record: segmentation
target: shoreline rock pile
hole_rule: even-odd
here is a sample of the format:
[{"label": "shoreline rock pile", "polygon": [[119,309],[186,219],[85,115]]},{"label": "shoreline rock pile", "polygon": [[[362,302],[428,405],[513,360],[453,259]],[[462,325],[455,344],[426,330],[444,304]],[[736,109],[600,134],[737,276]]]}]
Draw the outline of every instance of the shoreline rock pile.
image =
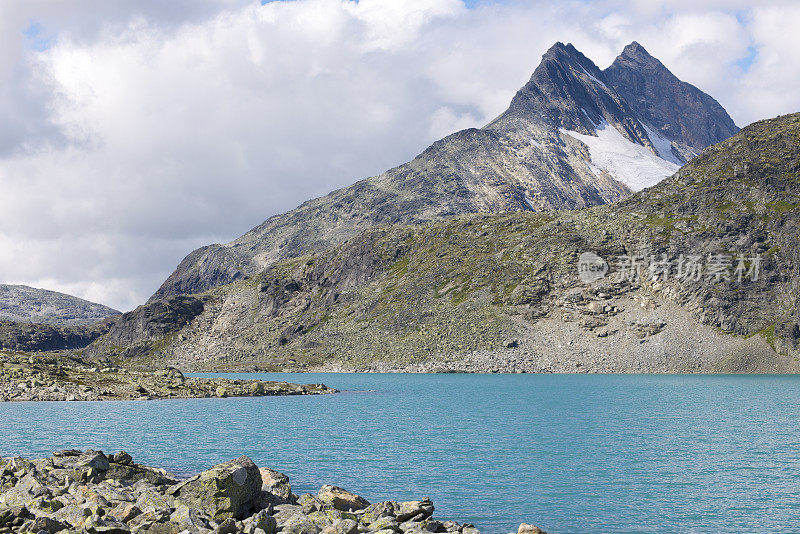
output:
[{"label": "shoreline rock pile", "polygon": [[239,397],[285,395],[328,394],[337,391],[322,384],[312,384],[304,385],[256,380],[235,380],[224,378],[208,378],[186,377],[178,369],[169,368],[153,372],[135,371],[95,362],[87,362],[75,356],[14,353],[0,352],[0,401],[51,401],[146,400],[178,398]]},{"label": "shoreline rock pile", "polygon": [[[325,485],[315,494],[294,495],[287,475],[265,468],[260,469],[246,456],[217,465],[189,479],[180,480],[164,470],[137,464],[125,451],[107,455],[100,451],[65,450],[45,459],[0,458],[0,534],[23,532],[58,534],[88,533],[93,534],[279,534],[426,534],[437,533],[480,534],[473,525],[433,519],[434,506],[428,497],[418,501],[370,503],[362,497],[335,486]],[[536,527],[523,523],[518,534],[545,534]]]}]

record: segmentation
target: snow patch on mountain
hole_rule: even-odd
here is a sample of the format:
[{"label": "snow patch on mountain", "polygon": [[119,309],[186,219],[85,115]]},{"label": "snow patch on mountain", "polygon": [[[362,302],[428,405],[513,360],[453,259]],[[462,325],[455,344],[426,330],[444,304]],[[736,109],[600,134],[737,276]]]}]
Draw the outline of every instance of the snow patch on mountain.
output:
[{"label": "snow patch on mountain", "polygon": [[678,170],[679,165],[655,155],[645,147],[634,143],[625,138],[616,128],[603,119],[596,129],[596,136],[582,134],[578,132],[563,129],[559,131],[584,143],[589,149],[591,160],[594,165],[606,171],[619,181],[636,191],[655,185]]},{"label": "snow patch on mountain", "polygon": [[582,72],[585,74],[593,81],[597,83],[603,87],[607,89],[607,88],[606,84],[588,72],[585,68],[581,67]]},{"label": "snow patch on mountain", "polygon": [[682,163],[674,154],[672,150],[672,145],[670,141],[656,130],[650,127],[645,123],[640,121],[640,123],[646,131],[647,134],[651,142],[656,149],[661,158],[678,165],[682,165]]}]

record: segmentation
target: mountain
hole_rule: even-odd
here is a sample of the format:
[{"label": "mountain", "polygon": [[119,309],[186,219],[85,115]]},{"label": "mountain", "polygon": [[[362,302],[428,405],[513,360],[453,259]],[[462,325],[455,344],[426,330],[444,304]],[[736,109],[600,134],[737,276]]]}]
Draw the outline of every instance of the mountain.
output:
[{"label": "mountain", "polygon": [[0,350],[32,352],[37,351],[54,351],[82,349],[107,332],[111,323],[108,319],[89,325],[58,325],[38,323],[8,321],[0,319]]},{"label": "mountain", "polygon": [[57,325],[88,325],[121,313],[109,307],[66,294],[22,285],[14,285],[0,284],[0,320],[30,323]]},{"label": "mountain", "polygon": [[690,84],[679,80],[659,61],[653,57],[636,41],[624,48],[611,66],[604,71],[605,77],[614,89],[633,109],[642,120],[653,127],[662,136],[672,141],[678,153],[686,160],[699,153],[706,147],[719,142],[735,134],[739,130],[721,105],[711,97]]},{"label": "mountain", "polygon": [[621,202],[575,211],[536,213],[470,214],[414,225],[389,224],[373,227],[330,250],[276,263],[259,273],[197,295],[171,297],[125,314],[86,353],[145,367],[167,363],[191,369],[270,369],[523,371],[588,372],[799,372],[800,360],[800,113],[752,124],[729,139],[707,149],[666,180]]},{"label": "mountain", "polygon": [[122,313],[109,307],[66,294],[22,285],[14,285],[0,284],[0,350],[31,351],[46,351],[80,349],[88,345],[109,329],[109,319]]},{"label": "mountain", "polygon": [[434,143],[415,159],[386,172],[308,202],[284,214],[273,216],[231,243],[205,246],[189,254],[151,298],[150,302],[174,295],[198,293],[258,272],[279,261],[329,249],[378,224],[417,224],[469,213],[499,213],[511,211],[548,211],[596,206],[628,197],[632,192],[656,184],[706,145],[720,141],[737,130],[733,122],[713,98],[678,80],[634,43],[604,72],[571,45],[557,43],[547,51],[527,84],[515,95],[508,110],[483,128],[462,130]]}]

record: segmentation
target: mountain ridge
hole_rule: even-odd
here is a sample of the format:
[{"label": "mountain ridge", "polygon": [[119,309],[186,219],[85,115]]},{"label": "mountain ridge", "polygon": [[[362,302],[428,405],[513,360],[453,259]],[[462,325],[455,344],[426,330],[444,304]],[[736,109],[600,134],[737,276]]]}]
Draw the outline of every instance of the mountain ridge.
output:
[{"label": "mountain ridge", "polygon": [[[142,366],[171,364],[193,369],[493,371],[526,372],[800,372],[800,130],[799,113],[755,123],[723,142],[709,148],[668,179],[621,202],[582,210],[542,213],[469,214],[415,225],[380,225],[367,230],[330,250],[276,263],[260,273],[202,293],[149,304],[125,315],[86,351],[91,355]],[[698,278],[681,277],[675,269],[680,258],[695,256],[709,262],[723,254],[729,256],[727,275],[714,276],[710,263]],[[608,259],[608,275],[588,281],[579,278],[578,263],[586,252]],[[616,259],[633,257],[652,258],[629,277]],[[666,275],[652,269],[653,257],[675,260]],[[739,256],[750,274],[735,276]],[[756,256],[760,269],[751,276]]]},{"label": "mountain ridge", "polygon": [[122,313],[109,307],[70,295],[64,293],[22,285],[0,284],[0,320],[62,326],[68,326],[89,325]]},{"label": "mountain ridge", "polygon": [[[277,261],[325,250],[350,238],[372,225],[393,223],[416,224],[467,213],[499,213],[509,211],[546,211],[583,208],[616,201],[631,195],[632,189],[618,173],[635,176],[646,170],[648,179],[629,181],[637,187],[647,186],[675,171],[678,165],[662,158],[658,144],[668,143],[672,156],[685,158],[686,150],[672,150],[672,143],[682,146],[680,135],[654,142],[633,109],[619,96],[603,71],[570,44],[557,43],[547,51],[529,81],[513,98],[508,110],[483,128],[462,130],[435,142],[410,162],[305,203],[293,210],[270,218],[230,243],[209,245],[189,253],[150,299],[149,303],[172,295],[189,294],[216,287],[258,272]],[[651,158],[644,167],[607,165],[609,161]],[[601,130],[605,136],[598,145],[592,142]]]}]

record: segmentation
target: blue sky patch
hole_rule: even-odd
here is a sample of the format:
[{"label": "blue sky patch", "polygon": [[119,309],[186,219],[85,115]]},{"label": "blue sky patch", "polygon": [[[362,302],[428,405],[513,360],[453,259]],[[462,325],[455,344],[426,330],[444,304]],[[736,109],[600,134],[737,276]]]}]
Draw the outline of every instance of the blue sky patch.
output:
[{"label": "blue sky patch", "polygon": [[28,27],[23,32],[26,38],[28,48],[40,52],[49,49],[55,43],[55,38],[51,36],[47,36],[44,32],[44,27],[39,22],[31,21]]}]

